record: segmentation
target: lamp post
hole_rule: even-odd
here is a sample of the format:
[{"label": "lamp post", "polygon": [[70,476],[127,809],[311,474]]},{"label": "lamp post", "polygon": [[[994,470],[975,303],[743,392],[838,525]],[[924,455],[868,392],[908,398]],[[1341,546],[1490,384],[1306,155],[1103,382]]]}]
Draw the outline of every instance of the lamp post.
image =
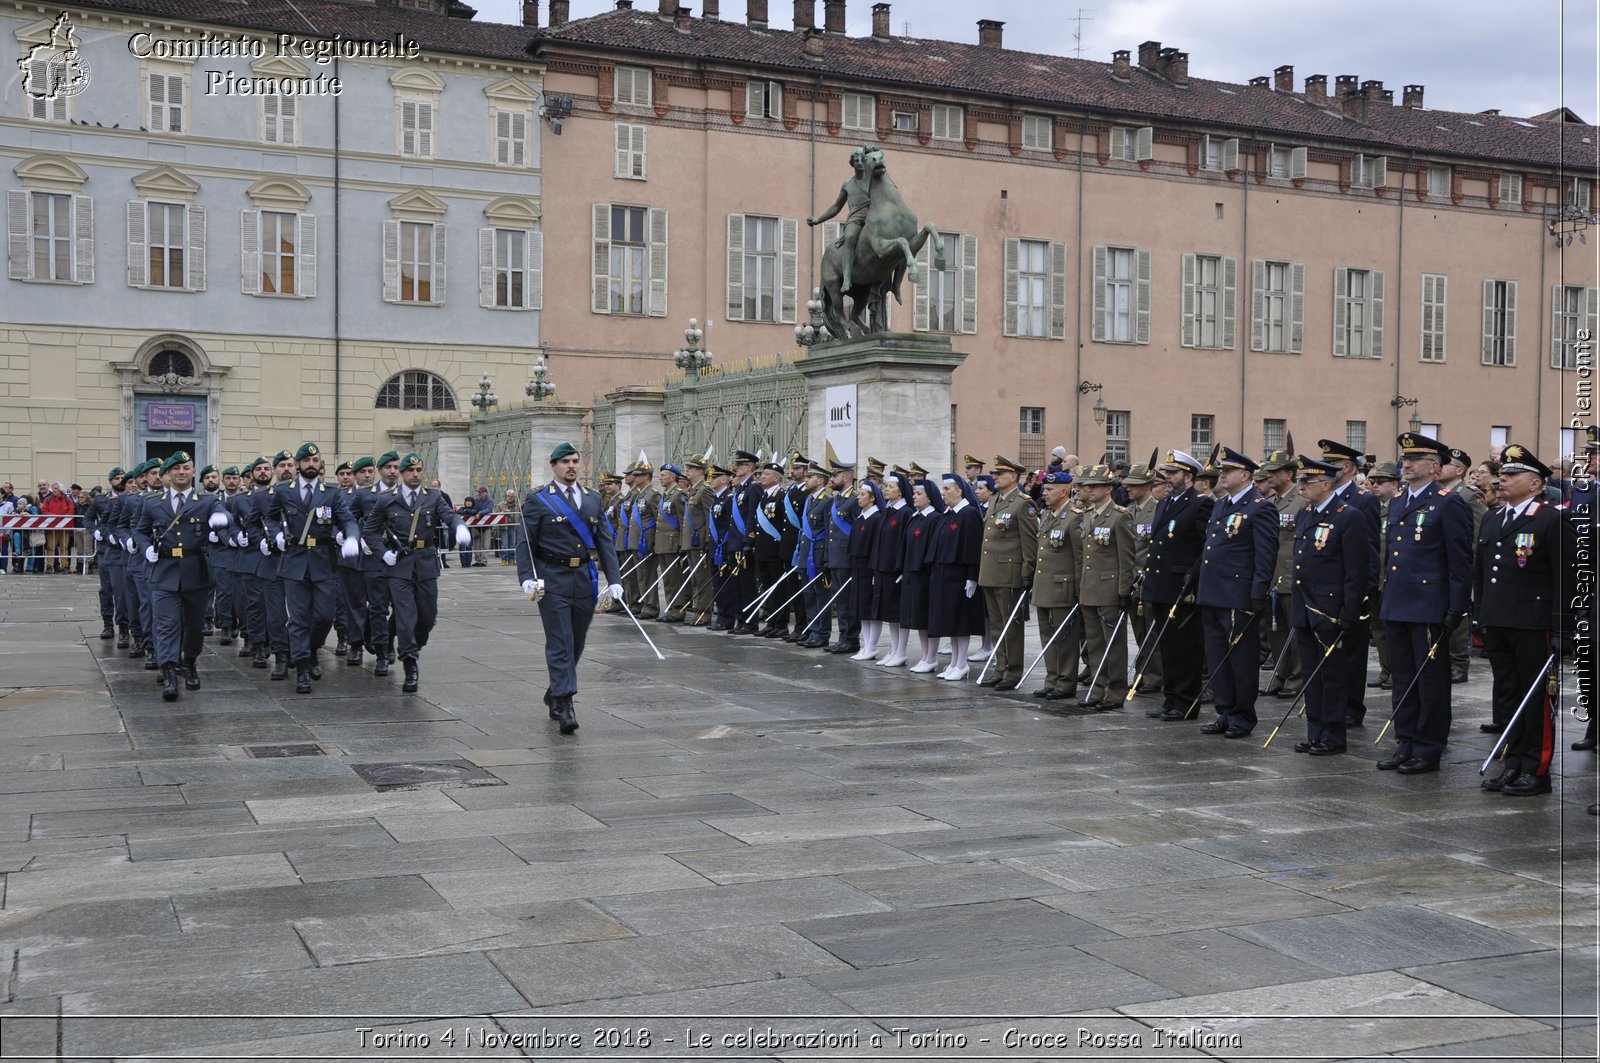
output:
[{"label": "lamp post", "polygon": [[498,405],[499,397],[493,390],[492,381],[488,374],[484,372],[480,379],[477,392],[471,398],[471,404],[481,413],[486,415],[489,410]]},{"label": "lamp post", "polygon": [[709,350],[702,350],[700,345],[704,337],[704,332],[699,326],[696,318],[690,318],[689,327],[684,330],[685,347],[675,352],[673,356],[674,365],[688,373],[692,373],[711,366],[713,355]]},{"label": "lamp post", "polygon": [[556,386],[546,378],[549,371],[542,351],[531,369],[532,378],[525,386],[525,394],[536,402],[542,402],[556,395]]},{"label": "lamp post", "polygon": [[1408,398],[1401,395],[1397,395],[1390,400],[1390,405],[1397,410],[1406,407],[1412,407],[1413,411],[1408,423],[1411,433],[1419,433],[1423,423],[1417,408],[1420,400],[1416,398]]},{"label": "lamp post", "polygon": [[[1097,425],[1104,426],[1107,419],[1107,408],[1102,395],[1097,394],[1096,400],[1092,408],[1092,412]],[[1104,387],[1103,383],[1080,381],[1077,385],[1077,391],[1081,396],[1092,392],[1097,393],[1101,392]]]}]

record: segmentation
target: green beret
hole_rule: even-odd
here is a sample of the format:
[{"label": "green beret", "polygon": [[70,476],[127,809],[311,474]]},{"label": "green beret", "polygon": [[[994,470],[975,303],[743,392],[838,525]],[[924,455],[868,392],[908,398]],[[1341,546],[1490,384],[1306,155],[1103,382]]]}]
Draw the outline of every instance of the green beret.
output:
[{"label": "green beret", "polygon": [[142,462],[130,468],[127,472],[127,477],[134,478],[141,476],[146,472],[149,466],[149,462]]},{"label": "green beret", "polygon": [[258,456],[255,460],[245,467],[244,472],[247,475],[251,473],[257,468],[261,466],[270,466],[275,463],[270,462],[265,456]]},{"label": "green beret", "polygon": [[229,476],[236,476],[240,475],[240,467],[231,465],[226,467],[222,470],[222,474],[224,477]]},{"label": "green beret", "polygon": [[120,467],[113,467],[108,474],[108,480],[113,480],[123,478],[127,475],[124,469]]},{"label": "green beret", "polygon": [[207,465],[201,470],[199,474],[202,478],[208,474],[217,472],[215,465]]},{"label": "green beret", "polygon": [[192,462],[192,458],[188,452],[180,450],[170,455],[160,466],[161,472],[165,474],[178,464]]},{"label": "green beret", "polygon": [[380,468],[392,462],[398,462],[400,458],[399,454],[395,451],[389,451],[377,458],[375,464]]},{"label": "green beret", "polygon": [[270,464],[274,467],[285,460],[289,460],[292,456],[285,450],[280,450],[272,459]]},{"label": "green beret", "polygon": [[412,452],[405,455],[400,461],[399,467],[401,472],[407,471],[412,468],[422,468],[424,464],[422,458],[416,452]]},{"label": "green beret", "polygon": [[342,462],[336,467],[336,472],[353,471],[351,463],[349,460]]},{"label": "green beret", "polygon": [[353,472],[358,472],[365,468],[374,467],[374,459],[370,456],[363,456],[356,459],[350,466]]},{"label": "green beret", "polygon": [[569,456],[577,454],[578,450],[569,442],[562,442],[555,447],[550,456],[549,463],[553,464]]},{"label": "green beret", "polygon": [[304,442],[295,453],[294,457],[297,462],[305,460],[308,458],[318,456],[321,452],[316,444],[309,442]]}]

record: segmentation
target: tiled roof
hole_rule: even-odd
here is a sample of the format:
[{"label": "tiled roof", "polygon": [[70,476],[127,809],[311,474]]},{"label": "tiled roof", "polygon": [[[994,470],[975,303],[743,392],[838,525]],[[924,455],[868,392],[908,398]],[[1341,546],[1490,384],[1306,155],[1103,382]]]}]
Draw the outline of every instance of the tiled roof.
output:
[{"label": "tiled roof", "polygon": [[404,8],[327,0],[141,0],[72,0],[70,7],[271,32],[286,32],[312,37],[331,37],[337,33],[349,40],[387,41],[397,34],[417,42],[423,51],[531,62],[527,49],[531,33],[527,27],[450,17]]},{"label": "tiled roof", "polygon": [[933,90],[992,99],[999,103],[1102,114],[1107,117],[1214,125],[1228,131],[1380,148],[1386,152],[1436,155],[1593,172],[1599,160],[1595,126],[1398,106],[1372,100],[1363,123],[1345,117],[1336,109],[1308,104],[1304,94],[1193,78],[1183,88],[1135,65],[1127,82],[1111,77],[1109,63],[932,39],[823,36],[821,62],[804,55],[804,34],[792,30],[756,29],[743,22],[692,19],[687,33],[650,11],[619,9],[534,33],[533,52],[542,57],[566,48],[746,65],[768,71],[794,71],[809,79],[822,72],[834,80],[856,80],[918,92]]}]

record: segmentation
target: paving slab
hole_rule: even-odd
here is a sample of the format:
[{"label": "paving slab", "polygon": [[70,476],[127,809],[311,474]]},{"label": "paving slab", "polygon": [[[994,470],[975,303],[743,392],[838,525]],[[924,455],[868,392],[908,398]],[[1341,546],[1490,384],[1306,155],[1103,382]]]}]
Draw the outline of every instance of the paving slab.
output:
[{"label": "paving slab", "polygon": [[649,892],[711,885],[708,880],[668,856],[640,855],[546,863],[489,870],[436,872],[422,876],[453,908],[462,909],[493,907],[518,903],[529,898],[553,900]]},{"label": "paving slab", "polygon": [[[473,811],[466,811],[440,793],[432,792],[447,808],[399,808],[377,816],[378,822],[399,841],[427,841],[476,835],[485,836],[552,830],[605,829],[604,824],[569,804],[519,806]],[[415,796],[397,794],[388,796]]]},{"label": "paving slab", "polygon": [[466,837],[418,842],[401,842],[385,846],[343,847],[299,847],[286,850],[285,854],[298,875],[304,882],[320,882],[414,875],[434,871],[526,866],[523,860],[491,837]]},{"label": "paving slab", "polygon": [[245,926],[261,923],[284,923],[297,919],[389,912],[429,911],[448,908],[447,902],[420,878],[412,876],[235,890],[202,894],[173,895],[171,903],[185,932],[204,927]]},{"label": "paving slab", "polygon": [[537,832],[524,834],[495,835],[496,840],[529,863],[561,861],[622,855],[629,853],[651,853],[670,854],[696,852],[715,848],[736,849],[745,848],[744,843],[703,823],[682,821],[634,827]]},{"label": "paving slab", "polygon": [[[23,944],[19,947],[15,975],[15,994],[28,997],[75,994],[90,990],[125,990],[143,983],[167,984],[263,972],[309,969],[314,963],[291,927],[266,925],[242,932],[231,929],[150,936],[123,936],[109,940]],[[0,937],[0,949],[8,949],[11,943]]]},{"label": "paving slab", "polygon": [[1269,881],[1320,896],[1352,908],[1426,904],[1437,901],[1462,900],[1480,896],[1506,896],[1517,892],[1541,890],[1540,884],[1529,879],[1452,860],[1414,858],[1311,867],[1265,875]]},{"label": "paving slab", "polygon": [[326,966],[414,956],[427,956],[630,937],[634,932],[588,901],[566,901],[549,904],[535,903],[489,911],[429,911],[303,919],[294,921],[295,929],[320,966]]},{"label": "paving slab", "polygon": [[873,899],[868,893],[837,880],[820,878],[791,881],[783,880],[596,898],[595,903],[640,935],[656,935],[717,928],[766,925],[889,910],[889,906]]},{"label": "paving slab", "polygon": [[786,925],[856,968],[901,964],[915,960],[969,955],[977,956],[1110,939],[1112,932],[1032,900],[1001,900],[920,910],[907,910],[791,921]]},{"label": "paving slab", "polygon": [[299,879],[281,854],[253,854],[248,855],[117,864],[103,867],[78,867],[46,871],[26,871],[6,876],[6,906],[23,907],[145,896],[165,896],[207,890],[227,890],[296,883]]},{"label": "paving slab", "polygon": [[750,846],[734,849],[700,851],[677,854],[675,859],[714,882],[725,884],[760,880],[848,874],[849,872],[920,865],[928,863],[884,841],[867,838],[843,838],[834,841]]},{"label": "paving slab", "polygon": [[[1030,898],[1059,893],[1061,887],[1048,880],[988,860],[956,864],[943,863],[933,867],[915,866],[849,873],[841,877],[842,881],[896,909],[970,904],[982,901]],[[888,838],[892,845],[900,836]]]},{"label": "paving slab", "polygon": [[1502,896],[1492,896],[1426,903],[1424,907],[1520,936],[1547,946],[1559,948],[1596,941],[1600,910],[1593,887],[1561,889],[1536,883],[1529,889],[1515,891]]},{"label": "paving slab", "polygon": [[1204,930],[1083,944],[1081,949],[1182,995],[1283,984],[1329,977],[1328,969],[1306,961],[1282,956],[1270,948],[1254,945],[1220,931]]},{"label": "paving slab", "polygon": [[1040,897],[1039,901],[1127,938],[1184,931],[1212,929],[1348,911],[1344,906],[1255,877],[1232,877],[1172,882],[1084,892],[1063,892]]},{"label": "paving slab", "polygon": [[1056,884],[1065,890],[1089,890],[1206,878],[1218,878],[1249,873],[1249,868],[1232,861],[1215,857],[1177,845],[1157,844],[1123,847],[1083,848],[1064,853],[1006,859],[1004,864]]},{"label": "paving slab", "polygon": [[197,831],[173,833],[130,834],[127,838],[129,855],[136,861],[168,860],[192,857],[284,852],[292,849],[313,846],[330,850],[364,846],[390,846],[395,844],[393,837],[373,821],[309,826],[273,827],[245,826],[234,830],[214,832]]},{"label": "paving slab", "polygon": [[817,812],[707,819],[710,825],[752,845],[768,845],[909,832],[950,830],[950,824],[895,806],[863,808],[850,812]]},{"label": "paving slab", "polygon": [[106,942],[125,936],[149,938],[159,935],[178,935],[181,928],[169,898],[145,897],[132,899],[42,905],[38,907],[13,907],[0,912],[0,940],[16,948],[53,945],[69,946],[87,942]]},{"label": "paving slab", "polygon": [[1228,930],[1232,935],[1269,947],[1289,957],[1310,961],[1341,974],[1374,972],[1416,964],[1420,960],[1434,962],[1495,957],[1542,950],[1540,943],[1426,909],[1410,907],[1387,907],[1253,924]]},{"label": "paving slab", "polygon": [[1595,1025],[1597,990],[1596,967],[1597,948],[1591,946],[1530,953],[1500,958],[1489,964],[1476,960],[1403,968],[1403,972],[1502,1010],[1520,1014],[1552,1026]]},{"label": "paving slab", "polygon": [[245,803],[256,822],[270,824],[314,820],[343,820],[437,812],[454,812],[460,808],[439,790],[429,790],[318,797],[253,800]]}]

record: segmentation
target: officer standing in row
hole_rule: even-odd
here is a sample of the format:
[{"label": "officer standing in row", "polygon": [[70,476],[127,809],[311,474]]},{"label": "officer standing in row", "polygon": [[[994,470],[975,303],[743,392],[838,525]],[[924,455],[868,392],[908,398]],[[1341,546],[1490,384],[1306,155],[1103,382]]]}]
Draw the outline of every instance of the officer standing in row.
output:
[{"label": "officer standing in row", "polygon": [[[861,511],[856,496],[854,468],[832,456],[830,447],[829,469],[831,474],[829,486],[832,494],[827,535],[827,554],[831,585],[830,596],[840,591],[851,576],[849,549],[850,532]],[[854,610],[851,590],[845,589],[833,599],[833,614],[837,618],[838,636],[836,642],[826,647],[828,653],[851,655],[859,651],[861,623]]]},{"label": "officer standing in row", "polygon": [[1299,465],[1296,455],[1286,448],[1270,453],[1261,464],[1261,471],[1265,473],[1267,492],[1278,514],[1278,546],[1272,587],[1270,617],[1262,619],[1267,625],[1267,661],[1272,670],[1265,693],[1277,697],[1292,697],[1295,692],[1290,685],[1294,677],[1302,674],[1290,620],[1290,608],[1295,552],[1294,548],[1296,516],[1307,505],[1294,481]]},{"label": "officer standing in row", "polygon": [[[1133,534],[1135,547],[1134,563],[1135,581],[1133,595],[1136,600],[1128,620],[1142,658],[1145,689],[1159,694],[1164,682],[1160,655],[1147,646],[1161,617],[1153,617],[1153,610],[1140,600],[1153,532],[1155,510],[1161,502],[1155,489],[1157,453],[1152,453],[1149,462],[1134,464],[1122,480],[1129,497],[1124,518]],[[1065,448],[1057,448],[1063,451],[1060,468],[1065,472]]]},{"label": "officer standing in row", "polygon": [[545,652],[550,681],[544,697],[551,718],[558,721],[561,734],[568,735],[579,729],[572,700],[577,691],[577,670],[598,596],[600,571],[606,577],[608,594],[619,599],[622,594],[611,530],[602,517],[599,496],[578,486],[579,452],[565,441],[551,451],[552,482],[527,495],[522,508],[524,535],[517,554],[518,576],[525,594],[537,599],[545,634]]},{"label": "officer standing in row", "polygon": [[774,594],[773,610],[769,610],[770,622],[775,630],[773,636],[788,642],[799,642],[805,637],[801,633],[807,622],[805,596],[798,593],[807,581],[805,560],[802,554],[804,548],[803,523],[809,491],[806,484],[809,460],[797,451],[790,456],[789,483],[783,487],[782,504],[784,519],[781,551],[785,564],[795,571]]},{"label": "officer standing in row", "polygon": [[652,597],[648,598],[644,592],[654,584],[658,568],[654,548],[658,519],[659,495],[653,483],[654,469],[642,452],[640,458],[628,472],[631,492],[624,504],[628,513],[626,550],[628,574],[622,582],[629,592],[627,598],[639,619],[653,619],[660,615]]},{"label": "officer standing in row", "polygon": [[[1392,686],[1388,640],[1380,618],[1382,596],[1384,592],[1388,570],[1384,564],[1375,563],[1376,585],[1371,593],[1367,608],[1368,620],[1358,620],[1352,631],[1358,631],[1363,623],[1370,625],[1371,641],[1376,649],[1379,662],[1379,675],[1365,684],[1368,689],[1391,690]],[[1375,541],[1379,555],[1386,540],[1389,506],[1399,487],[1399,472],[1395,462],[1385,462],[1376,466],[1367,476],[1367,482],[1377,503],[1378,534]],[[1362,660],[1358,674],[1352,669],[1352,679],[1366,680],[1366,661]]]},{"label": "officer standing in row", "polygon": [[1195,480],[1204,468],[1192,455],[1173,449],[1158,469],[1168,484],[1168,493],[1155,510],[1150,548],[1141,593],[1160,641],[1154,651],[1160,653],[1164,678],[1161,707],[1145,714],[1171,722],[1187,719],[1190,706],[1200,697],[1204,655],[1201,625],[1194,602],[1202,552],[1214,502],[1210,495],[1196,489]]},{"label": "officer standing in row", "polygon": [[[654,549],[658,564],[659,591],[649,596],[651,605],[660,602],[658,621],[665,623],[682,623],[687,602],[676,594],[682,588],[689,561],[685,524],[686,516],[686,495],[681,483],[684,472],[676,465],[664,462],[659,473],[660,490],[658,495],[657,524],[654,534]],[[678,604],[671,605],[675,598]]]},{"label": "officer standing in row", "polygon": [[[1348,674],[1346,686],[1347,703],[1346,726],[1362,726],[1366,713],[1365,696],[1372,617],[1376,616],[1375,596],[1377,589],[1376,573],[1368,592],[1371,598],[1352,629],[1347,633],[1342,643],[1345,666]],[[1346,444],[1327,438],[1318,440],[1321,460],[1333,464],[1338,470],[1335,480],[1334,495],[1342,503],[1352,506],[1366,516],[1371,534],[1377,535],[1379,518],[1377,497],[1359,486],[1357,478],[1364,455]],[[1385,551],[1379,547],[1380,560]]]},{"label": "officer standing in row", "polygon": [[806,622],[797,634],[796,643],[806,649],[824,649],[829,646],[832,632],[833,606],[829,604],[834,595],[833,575],[829,563],[829,543],[834,511],[834,496],[829,484],[829,471],[813,461],[807,468],[806,483],[808,492],[802,514],[803,522],[799,547],[807,586],[804,595]]},{"label": "officer standing in row", "polygon": [[1045,474],[1041,486],[1044,507],[1038,519],[1032,600],[1039,616],[1039,636],[1044,649],[1045,673],[1041,687],[1032,695],[1051,702],[1076,698],[1080,633],[1083,626],[1080,617],[1070,616],[1078,601],[1078,577],[1083,547],[1080,519],[1070,506],[1072,476],[1063,469],[1053,469]]},{"label": "officer standing in row", "polygon": [[[750,530],[750,552],[756,575],[757,596],[771,590],[777,592],[776,585],[790,567],[790,554],[783,553],[787,522],[783,510],[783,487],[784,469],[782,465],[773,462],[762,464],[758,472],[752,523]],[[776,626],[774,615],[775,607],[783,600],[770,594],[764,604],[768,623],[753,634],[768,638],[787,633]],[[743,618],[754,628],[757,612]]]},{"label": "officer standing in row", "polygon": [[708,457],[700,456],[685,461],[685,474],[688,481],[685,503],[689,571],[685,573],[690,585],[683,593],[683,602],[689,603],[683,614],[687,626],[702,627],[708,625],[714,606],[714,578],[717,566],[712,557],[716,547],[715,538],[710,529],[710,516],[715,493],[707,478],[710,463]]},{"label": "officer standing in row", "polygon": [[[1457,494],[1470,508],[1473,519],[1471,533],[1475,553],[1480,526],[1488,510],[1482,492],[1467,481],[1466,476],[1473,464],[1470,456],[1461,449],[1452,447],[1441,467],[1439,486],[1440,492]],[[1452,684],[1466,683],[1469,679],[1472,619],[1469,615],[1469,622],[1461,625],[1451,633],[1449,640],[1449,654]]]},{"label": "officer standing in row", "polygon": [[1124,510],[1111,499],[1116,476],[1108,466],[1099,463],[1084,470],[1077,480],[1083,511],[1078,518],[1081,541],[1081,567],[1077,586],[1084,632],[1084,656],[1090,670],[1090,686],[1079,703],[1081,708],[1102,711],[1119,711],[1128,693],[1127,641],[1123,625],[1133,606],[1135,541]]},{"label": "officer standing in row", "polygon": [[997,640],[985,680],[979,684],[1003,691],[1015,689],[1023,674],[1024,626],[1019,603],[1032,584],[1037,551],[1038,512],[1032,500],[1017,485],[1025,468],[1004,456],[995,457],[995,493],[985,517],[978,583],[983,595],[991,638]]}]

